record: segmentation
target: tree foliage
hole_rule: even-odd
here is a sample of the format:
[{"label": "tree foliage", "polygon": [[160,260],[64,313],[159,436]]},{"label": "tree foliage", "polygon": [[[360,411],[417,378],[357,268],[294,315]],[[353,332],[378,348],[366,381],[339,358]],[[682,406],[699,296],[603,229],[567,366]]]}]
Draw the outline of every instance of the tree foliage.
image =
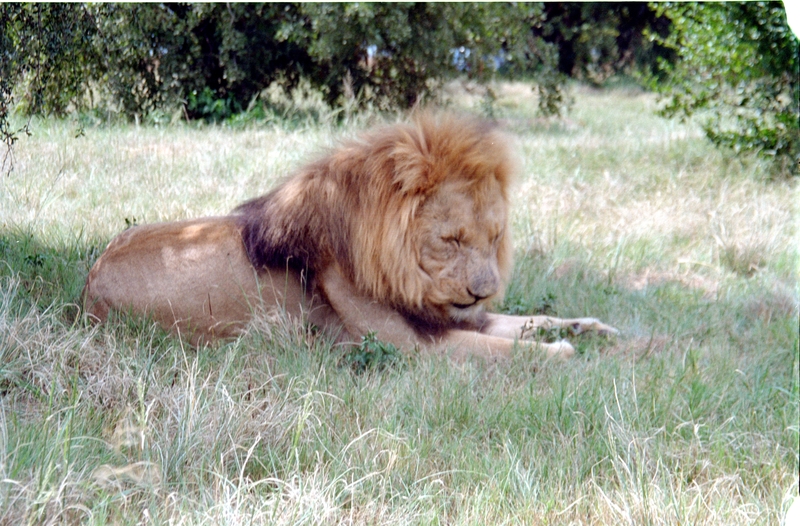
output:
[{"label": "tree foliage", "polygon": [[463,75],[481,82],[500,75],[531,78],[541,95],[543,113],[559,113],[564,107],[563,85],[570,75],[597,80],[638,59],[638,50],[653,47],[641,38],[642,30],[657,20],[646,4],[437,3],[269,4],[32,4],[0,5],[2,69],[0,120],[6,126],[8,109],[14,104],[23,113],[63,114],[68,107],[135,118],[179,111],[190,119],[219,120],[249,108],[267,86],[278,82],[288,91],[307,81],[331,105],[372,105],[380,108],[408,107],[434,94],[446,79]]},{"label": "tree foliage", "polygon": [[[21,112],[62,115],[67,107],[104,109],[135,117],[182,108],[188,118],[218,119],[246,109],[264,88],[277,81],[290,91],[306,78],[333,106],[348,96],[383,107],[407,107],[433,92],[440,82],[461,73],[485,80],[490,69],[483,65],[491,53],[497,53],[512,34],[525,35],[535,10],[507,5],[433,4],[231,4],[3,4],[0,8],[2,71],[0,120],[6,124],[7,111],[14,103]],[[454,47],[470,47],[473,57],[461,71],[452,60]]]},{"label": "tree foliage", "polygon": [[118,101],[124,115],[146,115],[156,110],[171,111],[181,107],[189,119],[201,118],[215,120],[243,110],[262,89],[278,79],[286,79],[294,86],[302,76],[314,77],[318,72],[303,42],[288,36],[306,24],[296,5],[286,4],[101,4],[91,6],[98,22],[95,43],[96,47],[103,49],[110,74],[103,80],[110,91],[111,99]]},{"label": "tree foliage", "polygon": [[[27,124],[20,129],[12,129],[8,119],[9,111],[14,107],[26,114],[50,114],[63,117],[70,105],[81,101],[81,96],[87,88],[89,79],[102,74],[99,70],[100,60],[91,42],[94,22],[88,12],[69,4],[20,4],[0,3],[0,135],[7,146],[11,146],[19,132],[28,131]],[[15,100],[15,94],[22,100]]]},{"label": "tree foliage", "polygon": [[788,27],[784,8],[780,2],[677,3],[655,4],[656,11],[672,20],[673,30],[662,42],[677,52],[678,61],[662,63],[662,68],[669,76],[669,82],[652,84],[668,98],[662,113],[667,116],[698,116],[709,139],[717,145],[740,151],[753,151],[774,160],[779,170],[797,174],[800,161],[800,58],[797,38]]}]

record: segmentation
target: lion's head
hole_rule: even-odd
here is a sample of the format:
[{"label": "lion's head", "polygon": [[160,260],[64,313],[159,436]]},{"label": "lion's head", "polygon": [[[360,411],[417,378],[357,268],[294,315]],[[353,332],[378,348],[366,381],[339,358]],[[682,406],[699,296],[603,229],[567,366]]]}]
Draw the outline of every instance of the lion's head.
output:
[{"label": "lion's head", "polygon": [[486,303],[502,295],[512,264],[511,244],[508,232],[508,193],[514,165],[506,147],[507,141],[493,126],[482,121],[442,115],[421,114],[409,124],[387,126],[340,147],[305,168],[269,194],[240,206],[245,244],[255,266],[297,264],[315,272],[335,261],[362,292],[418,321],[437,328],[476,319]]}]

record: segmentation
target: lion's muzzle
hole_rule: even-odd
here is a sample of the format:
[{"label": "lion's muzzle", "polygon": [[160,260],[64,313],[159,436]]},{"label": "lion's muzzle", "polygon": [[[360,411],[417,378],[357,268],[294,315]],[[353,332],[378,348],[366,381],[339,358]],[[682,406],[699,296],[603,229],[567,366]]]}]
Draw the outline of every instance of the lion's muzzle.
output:
[{"label": "lion's muzzle", "polygon": [[478,271],[473,273],[469,277],[467,288],[467,292],[475,299],[475,303],[495,295],[499,292],[500,284],[500,278],[498,270],[490,266],[485,266]]}]

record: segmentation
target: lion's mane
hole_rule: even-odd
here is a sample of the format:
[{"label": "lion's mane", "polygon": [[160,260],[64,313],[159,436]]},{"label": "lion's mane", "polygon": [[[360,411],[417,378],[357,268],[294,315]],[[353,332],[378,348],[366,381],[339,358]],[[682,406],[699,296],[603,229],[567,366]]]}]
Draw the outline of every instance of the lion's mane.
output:
[{"label": "lion's mane", "polygon": [[[418,228],[416,213],[422,204],[446,183],[453,182],[469,194],[477,207],[500,190],[503,203],[508,207],[508,192],[515,166],[507,147],[508,141],[494,125],[476,119],[424,113],[415,117],[411,123],[388,125],[342,145],[302,169],[268,194],[245,203],[236,209],[248,256],[256,268],[293,266],[313,273],[335,262],[361,292],[410,316],[442,326],[453,322],[447,319],[432,319],[425,302],[428,281],[419,266],[419,253],[414,234]],[[500,241],[497,256],[501,281],[505,286],[512,266],[511,240],[507,233]]]}]

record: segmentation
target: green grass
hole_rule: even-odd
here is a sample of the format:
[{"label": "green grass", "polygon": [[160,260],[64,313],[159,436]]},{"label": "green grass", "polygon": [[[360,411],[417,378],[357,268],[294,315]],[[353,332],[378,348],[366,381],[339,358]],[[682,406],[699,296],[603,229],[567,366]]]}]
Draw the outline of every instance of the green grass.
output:
[{"label": "green grass", "polygon": [[[239,340],[197,350],[141,320],[120,319],[100,328],[84,324],[76,305],[87,271],[107,242],[127,225],[224,213],[247,198],[263,193],[300,163],[363,126],[368,117],[347,126],[240,127],[90,128],[78,139],[70,123],[40,122],[15,147],[15,169],[0,180],[0,524],[615,524],[778,524],[798,489],[799,406],[796,182],[773,180],[755,159],[731,157],[708,146],[697,129],[653,117],[654,98],[634,90],[596,91],[576,87],[576,109],[562,122],[537,118],[531,89],[519,83],[498,86],[495,114],[514,135],[524,166],[514,197],[515,274],[501,309],[508,312],[598,317],[624,331],[618,339],[578,338],[579,356],[565,363],[544,363],[521,352],[497,367],[420,357],[377,359],[379,367],[360,364],[375,357],[349,355],[288,319],[260,320]],[[480,99],[461,95],[455,103],[481,112]]]}]

